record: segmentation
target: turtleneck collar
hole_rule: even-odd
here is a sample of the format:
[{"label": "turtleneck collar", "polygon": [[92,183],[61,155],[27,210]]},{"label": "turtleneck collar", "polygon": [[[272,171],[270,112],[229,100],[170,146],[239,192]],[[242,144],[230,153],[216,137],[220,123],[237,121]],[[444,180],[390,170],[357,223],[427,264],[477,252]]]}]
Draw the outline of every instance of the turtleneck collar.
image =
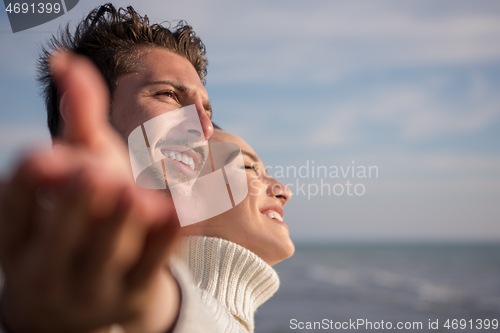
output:
[{"label": "turtleneck collar", "polygon": [[186,262],[195,284],[199,288],[210,294],[218,301],[252,333],[254,328],[254,314],[257,308],[270,298],[279,288],[279,279],[276,271],[253,252],[235,243],[223,239],[203,236],[190,236],[182,239],[175,248],[176,255]]}]

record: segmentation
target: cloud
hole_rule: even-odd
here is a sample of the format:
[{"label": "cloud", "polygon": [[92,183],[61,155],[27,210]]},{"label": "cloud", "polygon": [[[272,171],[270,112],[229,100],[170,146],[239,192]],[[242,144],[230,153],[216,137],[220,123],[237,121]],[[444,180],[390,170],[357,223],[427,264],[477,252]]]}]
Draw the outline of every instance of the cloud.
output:
[{"label": "cloud", "polygon": [[314,4],[294,1],[279,5],[257,2],[241,5],[237,8],[221,1],[207,10],[206,17],[219,17],[205,29],[209,42],[208,47],[211,65],[217,72],[209,78],[213,82],[271,82],[289,84],[298,78],[302,81],[313,83],[335,81],[342,77],[365,70],[444,65],[458,65],[496,61],[500,56],[500,44],[496,42],[500,36],[500,7],[490,8],[478,6],[478,11],[449,2],[449,11],[434,12],[437,6],[433,1],[422,1],[421,9],[410,4],[393,1],[379,1],[375,4],[369,1],[350,3],[315,1]]},{"label": "cloud", "polygon": [[318,123],[318,128],[314,129],[307,137],[308,142],[312,145],[320,145],[322,146],[327,145],[330,147],[340,146],[349,144],[353,139],[356,134],[356,127],[359,117],[358,109],[354,109],[347,107],[340,107],[338,111],[323,119]]},{"label": "cloud", "polygon": [[492,124],[500,120],[500,98],[495,92],[496,83],[475,72],[472,78],[464,81],[468,86],[460,88],[455,86],[453,77],[448,78],[444,75],[439,79],[432,77],[424,79],[414,79],[408,78],[392,83],[377,82],[376,86],[369,86],[357,93],[364,98],[347,97],[335,104],[319,108],[327,111],[315,116],[323,119],[316,128],[311,128],[305,136],[310,144],[336,146],[344,146],[358,142],[365,139],[364,130],[368,127],[372,130],[379,128],[379,131],[393,130],[394,139],[410,142],[430,140],[457,134],[465,134],[479,132]]},{"label": "cloud", "polygon": [[[330,82],[354,73],[366,70],[421,66],[479,63],[497,61],[500,56],[500,5],[496,3],[481,2],[481,6],[460,1],[445,1],[439,6],[435,1],[429,0],[414,3],[395,1],[373,1],[341,2],[321,1],[307,2],[295,0],[284,2],[255,1],[235,3],[229,0],[208,2],[196,0],[175,3],[129,1],[139,11],[147,15],[155,22],[186,19],[204,40],[207,46],[210,63],[210,82],[215,83],[242,82],[271,82],[288,84],[298,79],[308,83]],[[36,43],[43,41],[61,24],[70,20],[75,22],[101,1],[94,0],[81,3],[73,10],[59,19],[36,28],[25,34],[16,34],[16,40],[4,34],[1,39],[16,48],[1,48],[0,58],[24,73],[32,73]],[[120,2],[116,5],[126,5]]]}]

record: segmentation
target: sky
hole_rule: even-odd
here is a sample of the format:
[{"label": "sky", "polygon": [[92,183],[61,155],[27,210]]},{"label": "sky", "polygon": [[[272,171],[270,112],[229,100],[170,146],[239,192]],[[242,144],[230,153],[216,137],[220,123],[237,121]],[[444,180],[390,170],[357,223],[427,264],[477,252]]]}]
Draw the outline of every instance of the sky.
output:
[{"label": "sky", "polygon": [[[152,21],[174,24],[185,19],[205,42],[209,63],[206,87],[214,110],[213,120],[224,129],[245,139],[269,167],[268,172],[290,187],[295,196],[285,207],[284,221],[289,225],[292,240],[301,242],[500,242],[500,1],[427,0],[289,1],[135,1],[113,1],[116,6],[132,5]],[[101,1],[82,0],[73,10],[55,20],[22,32],[12,33],[6,12],[0,14],[0,176],[7,177],[18,156],[27,149],[50,146],[44,108],[35,79],[36,57],[40,47],[61,24],[75,24]],[[324,171],[318,178],[317,167]]]}]

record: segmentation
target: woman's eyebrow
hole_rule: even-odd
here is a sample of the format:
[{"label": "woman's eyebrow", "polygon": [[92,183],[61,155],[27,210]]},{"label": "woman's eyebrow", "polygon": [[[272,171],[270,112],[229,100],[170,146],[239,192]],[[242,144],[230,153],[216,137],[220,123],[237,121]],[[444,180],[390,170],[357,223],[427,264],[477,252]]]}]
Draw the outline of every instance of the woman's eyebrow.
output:
[{"label": "woman's eyebrow", "polygon": [[[240,151],[236,150],[237,151],[233,151],[231,154],[230,153],[226,159],[225,164],[227,164],[233,160],[240,152]],[[258,162],[258,160],[257,156],[247,151],[241,149],[241,153],[246,155],[251,158],[254,162]]]},{"label": "woman's eyebrow", "polygon": [[244,154],[251,158],[254,162],[259,162],[259,161],[258,157],[254,154],[245,150],[241,150],[242,154]]}]

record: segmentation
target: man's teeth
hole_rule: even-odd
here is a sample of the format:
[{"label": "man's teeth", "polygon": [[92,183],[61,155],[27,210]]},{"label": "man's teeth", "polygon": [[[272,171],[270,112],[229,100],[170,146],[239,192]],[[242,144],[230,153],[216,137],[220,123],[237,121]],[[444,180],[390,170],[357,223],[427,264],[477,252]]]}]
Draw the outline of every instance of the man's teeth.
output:
[{"label": "man's teeth", "polygon": [[182,154],[178,152],[176,152],[170,151],[169,153],[165,152],[164,155],[169,158],[183,163],[187,165],[193,170],[195,169],[195,166],[193,158],[186,155],[187,154]]},{"label": "man's teeth", "polygon": [[265,212],[265,214],[268,218],[275,219],[280,220],[278,221],[283,221],[283,220],[282,216],[278,213],[274,211],[269,210]]}]

